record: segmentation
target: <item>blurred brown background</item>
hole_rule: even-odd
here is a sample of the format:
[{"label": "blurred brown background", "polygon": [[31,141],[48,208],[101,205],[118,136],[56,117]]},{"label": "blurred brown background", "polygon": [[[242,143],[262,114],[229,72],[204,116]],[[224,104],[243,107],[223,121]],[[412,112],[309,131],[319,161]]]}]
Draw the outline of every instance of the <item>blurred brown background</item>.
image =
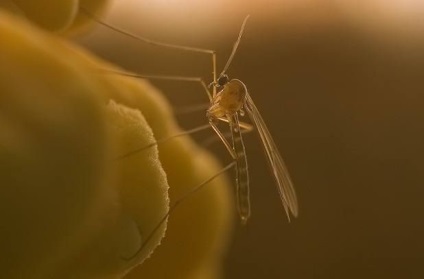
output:
[{"label": "blurred brown background", "polygon": [[[145,36],[168,42],[214,49],[218,51],[218,68],[223,66],[235,40],[244,16],[251,14],[242,43],[228,74],[244,81],[267,123],[282,153],[296,187],[300,205],[300,216],[290,224],[286,221],[273,180],[255,133],[247,135],[246,141],[250,163],[253,213],[247,227],[237,226],[225,264],[225,278],[424,278],[424,163],[424,89],[424,2],[409,0],[380,1],[372,0],[360,5],[357,1],[276,1],[189,1],[157,1],[124,0],[112,6],[107,20],[115,25]],[[102,27],[98,27],[81,41],[101,56],[125,68],[139,73],[201,76],[210,81],[210,58],[204,55],[183,53],[144,46]],[[199,85],[182,82],[156,82],[176,107],[208,102]],[[204,111],[180,117],[181,126],[188,128],[205,123]],[[211,149],[226,161],[230,159],[222,145],[216,144]]]}]

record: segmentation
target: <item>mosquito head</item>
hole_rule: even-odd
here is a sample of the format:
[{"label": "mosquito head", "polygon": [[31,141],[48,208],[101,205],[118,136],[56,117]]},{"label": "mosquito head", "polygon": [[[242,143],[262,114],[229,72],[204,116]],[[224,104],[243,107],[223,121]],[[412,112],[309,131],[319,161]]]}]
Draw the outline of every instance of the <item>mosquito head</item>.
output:
[{"label": "mosquito head", "polygon": [[224,74],[222,74],[217,80],[217,86],[221,87],[228,83],[229,82],[229,78],[228,75]]}]

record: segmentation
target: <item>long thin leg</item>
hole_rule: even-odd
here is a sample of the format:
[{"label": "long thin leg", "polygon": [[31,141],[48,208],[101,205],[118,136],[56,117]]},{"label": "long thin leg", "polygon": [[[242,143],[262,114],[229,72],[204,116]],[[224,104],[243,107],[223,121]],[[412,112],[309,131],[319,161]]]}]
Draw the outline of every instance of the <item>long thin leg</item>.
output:
[{"label": "long thin leg", "polygon": [[[239,127],[245,131],[243,132],[250,132],[254,130],[254,126],[252,126],[252,125],[248,123],[242,122],[239,121]],[[227,123],[231,123],[230,122],[228,119],[224,118],[217,118],[220,120]]]},{"label": "long thin leg", "polygon": [[192,129],[190,130],[184,131],[180,133],[175,134],[165,138],[157,140],[157,141],[137,149],[131,151],[119,156],[114,159],[116,160],[120,160],[128,157],[138,153],[149,148],[154,146],[165,142],[175,138],[195,133],[210,128],[210,124],[206,124]]},{"label": "long thin leg", "polygon": [[[203,147],[207,147],[220,140],[220,138],[215,134],[213,135],[212,135],[205,140],[202,141],[201,144]],[[241,134],[249,133],[253,131],[255,129],[254,128],[251,124],[242,122],[239,122],[239,126],[241,130]],[[230,131],[222,133],[226,139],[227,138],[231,137],[231,131]],[[228,123],[228,120],[219,118],[221,120]]]},{"label": "long thin leg", "polygon": [[179,106],[175,108],[173,108],[173,112],[177,115],[182,115],[189,114],[202,111],[204,112],[205,111],[209,108],[210,104],[211,103],[201,103],[203,104],[198,104],[183,106]]},{"label": "long thin leg", "polygon": [[236,153],[233,149],[233,148],[227,140],[225,136],[219,129],[215,123],[211,120],[209,120],[209,123],[210,125],[216,133],[223,143],[227,149],[233,159],[235,159],[237,158],[237,154]]},{"label": "long thin leg", "polygon": [[[212,58],[213,76],[213,81],[215,84],[217,80],[216,61],[216,51],[212,50],[186,46],[166,43],[153,40],[140,36],[134,34],[119,28],[107,23],[94,14],[82,6],[79,7],[80,12],[81,12],[92,19],[97,23],[112,30],[116,32],[132,38],[136,40],[144,43],[167,48],[175,49],[183,51],[192,52],[196,52],[210,54]],[[213,96],[217,95],[216,94],[216,88],[213,88]]]},{"label": "long thin leg", "polygon": [[162,217],[158,223],[153,229],[147,236],[141,245],[132,257],[128,258],[122,257],[123,260],[130,261],[135,261],[140,252],[145,248],[148,243],[167,219],[174,210],[185,200],[200,190],[206,185],[213,180],[228,170],[236,164],[234,161],[229,164],[214,175],[195,187],[188,191],[171,205],[167,213]]},{"label": "long thin leg", "polygon": [[[145,75],[136,74],[123,71],[119,71],[107,69],[98,69],[102,72],[112,74],[116,74],[136,78],[150,79],[173,80],[180,81],[199,82],[202,86],[208,96],[210,101],[213,99],[205,83],[202,78],[196,77],[165,76]],[[161,139],[156,142],[140,148],[134,150],[120,156],[115,159],[117,160],[122,159],[142,151],[153,146],[166,141],[173,138],[190,134],[195,133],[199,131],[204,130],[212,126],[212,127],[218,135],[222,134],[216,126],[210,121],[210,125],[205,125],[186,131],[179,133],[163,139]],[[230,145],[226,140],[225,137],[221,137],[226,145],[227,149]],[[234,160],[234,153],[229,148],[230,155],[231,154]]]},{"label": "long thin leg", "polygon": [[163,80],[178,81],[199,82],[207,94],[210,102],[212,101],[212,97],[210,93],[206,84],[202,78],[198,77],[189,77],[179,76],[157,75],[147,75],[131,73],[131,72],[120,71],[109,69],[99,69],[102,73],[116,74],[124,76],[142,79],[152,79]]},{"label": "long thin leg", "polygon": [[132,33],[122,29],[114,26],[104,21],[100,18],[82,6],[80,6],[79,9],[82,13],[89,17],[97,23],[114,31],[122,34],[144,43],[153,45],[161,47],[170,48],[184,51],[195,52],[214,54],[215,52],[214,50],[199,48],[181,45],[166,43],[154,40],[141,36]]}]

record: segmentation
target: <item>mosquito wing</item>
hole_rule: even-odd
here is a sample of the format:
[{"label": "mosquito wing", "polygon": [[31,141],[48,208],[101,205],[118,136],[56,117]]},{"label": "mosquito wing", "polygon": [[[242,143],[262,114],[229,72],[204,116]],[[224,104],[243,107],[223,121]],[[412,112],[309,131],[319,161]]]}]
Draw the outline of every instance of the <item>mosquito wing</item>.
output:
[{"label": "mosquito wing", "polygon": [[290,212],[296,218],[298,214],[298,204],[296,194],[288,172],[283,160],[273,139],[264,121],[250,96],[246,90],[246,109],[252,121],[256,127],[263,144],[268,161],[271,167],[278,186],[279,193],[288,218],[290,221]]}]

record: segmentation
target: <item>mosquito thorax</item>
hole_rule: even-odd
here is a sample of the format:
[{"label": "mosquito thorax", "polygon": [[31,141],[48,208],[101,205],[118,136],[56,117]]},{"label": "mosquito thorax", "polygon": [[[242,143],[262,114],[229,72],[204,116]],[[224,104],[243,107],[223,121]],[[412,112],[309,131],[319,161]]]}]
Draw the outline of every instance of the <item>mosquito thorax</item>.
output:
[{"label": "mosquito thorax", "polygon": [[244,105],[247,91],[245,86],[240,80],[236,79],[232,79],[223,85],[222,89],[217,93],[213,99],[210,107],[207,112],[208,117],[220,118],[240,112]]}]

